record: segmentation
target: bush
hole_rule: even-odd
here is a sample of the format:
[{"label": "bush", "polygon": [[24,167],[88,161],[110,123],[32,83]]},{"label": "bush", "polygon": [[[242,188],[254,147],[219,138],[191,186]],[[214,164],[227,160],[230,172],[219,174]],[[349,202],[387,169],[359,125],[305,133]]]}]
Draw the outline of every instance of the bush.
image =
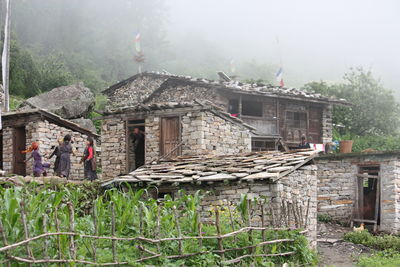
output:
[{"label": "bush", "polygon": [[373,248],[379,250],[388,250],[392,249],[398,251],[400,251],[400,237],[391,235],[374,236],[371,234],[366,230],[365,230],[361,232],[350,232],[345,234],[344,236],[344,240],[357,244],[361,244],[365,246]]},{"label": "bush", "polygon": [[358,267],[395,267],[400,266],[400,254],[397,252],[391,250],[389,251],[378,252],[377,254],[370,256],[365,256],[360,258],[357,264]]},{"label": "bush", "polygon": [[317,216],[317,220],[320,222],[327,223],[332,222],[332,217],[330,215],[324,214],[318,214]]}]

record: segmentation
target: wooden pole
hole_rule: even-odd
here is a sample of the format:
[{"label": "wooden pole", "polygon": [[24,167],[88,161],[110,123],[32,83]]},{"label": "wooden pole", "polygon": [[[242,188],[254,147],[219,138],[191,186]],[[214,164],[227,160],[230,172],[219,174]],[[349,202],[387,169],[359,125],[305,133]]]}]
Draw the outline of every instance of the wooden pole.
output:
[{"label": "wooden pole", "polygon": [[[251,227],[251,210],[252,208],[251,201],[249,198],[248,203],[248,227]],[[253,241],[252,230],[250,230],[248,236],[248,238],[250,245],[253,245]],[[251,249],[250,247],[249,252],[251,255],[254,251],[254,249],[252,248]]]},{"label": "wooden pole", "polygon": [[[63,258],[62,250],[61,245],[61,240],[59,235],[57,235],[57,240],[58,252],[58,256],[59,260],[62,260]],[[58,208],[56,207],[54,211],[55,220],[56,230],[58,232],[60,232],[60,223],[58,219]],[[60,266],[61,266],[61,264],[57,264]]]},{"label": "wooden pole", "polygon": [[[44,239],[44,258],[48,260],[49,258],[48,252],[49,240],[46,236]],[[43,233],[47,234],[47,216],[45,213],[43,216]],[[48,263],[45,263],[45,266],[48,266]]]},{"label": "wooden pole", "polygon": [[[73,204],[70,202],[67,203],[69,214],[69,231],[73,233],[75,232],[75,228],[74,213]],[[76,253],[75,242],[75,238],[72,234],[70,237],[70,253],[72,260],[76,260]]]},{"label": "wooden pole", "polygon": [[[98,234],[98,225],[97,212],[97,208],[94,202],[93,207],[93,217],[94,231],[94,235],[97,236]],[[93,256],[93,260],[96,264],[97,260],[97,239],[94,239],[92,243]]]},{"label": "wooden pole", "polygon": [[198,210],[197,210],[199,221],[198,226],[198,230],[199,240],[198,238],[199,244],[199,250],[202,251],[203,244],[202,231],[201,213],[199,210]]},{"label": "wooden pole", "polygon": [[9,60],[10,54],[10,47],[11,25],[11,0],[5,0],[6,4],[5,7],[6,11],[5,16],[4,40],[2,56],[2,78],[4,89],[4,94],[5,98],[4,105],[5,110],[7,113],[10,109],[9,98],[9,74],[10,58]]},{"label": "wooden pole", "polygon": [[[160,239],[160,207],[158,203],[157,206],[157,222],[156,235],[156,239]],[[157,246],[157,253],[160,253],[161,249],[160,247],[160,243],[158,241]]]},{"label": "wooden pole", "polygon": [[[266,232],[264,228],[265,228],[265,216],[264,212],[265,208],[265,203],[263,203],[265,202],[261,203],[260,208],[261,206],[261,221],[263,230],[262,231],[262,241],[265,242],[266,238],[265,233],[266,235],[265,231]],[[263,250],[264,248],[264,253],[266,253],[266,248],[264,245]]]},{"label": "wooden pole", "polygon": [[176,225],[178,233],[179,241],[178,239],[179,249],[179,254],[182,255],[183,253],[183,249],[182,238],[181,240],[182,236],[182,235],[178,217],[176,206],[173,206],[173,209],[175,220]]},{"label": "wooden pole", "polygon": [[[115,237],[115,205],[113,201],[111,204],[112,219],[111,223],[112,223],[111,227],[112,235],[113,238]],[[112,248],[113,260],[115,263],[118,262],[117,256],[117,252],[116,245],[117,240],[113,239],[112,239]]]},{"label": "wooden pole", "polygon": [[[8,244],[8,243],[4,227],[0,216],[0,232],[4,246],[7,246]],[[11,264],[9,260],[9,255],[8,251],[5,251],[6,260],[7,267],[11,267]]]},{"label": "wooden pole", "polygon": [[220,219],[218,207],[214,207],[216,219],[215,218],[217,236],[218,248],[220,252],[221,260],[222,261],[224,260],[223,243],[223,238],[222,240],[221,236]]},{"label": "wooden pole", "polygon": [[[21,214],[21,219],[23,224],[24,234],[25,239],[28,240],[29,238],[29,233],[26,216],[25,209],[25,205],[23,201],[20,202]],[[30,242],[26,243],[26,249],[28,257],[28,258],[33,259],[33,256],[32,251],[30,247],[29,243]],[[32,264],[29,264],[29,266],[32,266]]]}]

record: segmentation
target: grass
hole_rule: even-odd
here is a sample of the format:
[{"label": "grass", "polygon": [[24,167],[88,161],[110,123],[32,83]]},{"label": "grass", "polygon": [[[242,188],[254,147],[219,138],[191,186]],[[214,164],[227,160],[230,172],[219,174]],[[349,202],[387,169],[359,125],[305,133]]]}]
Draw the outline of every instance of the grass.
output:
[{"label": "grass", "polygon": [[366,230],[359,232],[350,232],[345,234],[344,240],[350,242],[357,244],[361,244],[368,247],[378,250],[391,250],[400,251],[400,237],[393,235],[385,235],[375,236],[370,233]]},{"label": "grass", "polygon": [[357,267],[396,267],[400,266],[400,253],[392,250],[388,251],[379,252],[371,256],[364,256],[360,258],[357,264]]}]

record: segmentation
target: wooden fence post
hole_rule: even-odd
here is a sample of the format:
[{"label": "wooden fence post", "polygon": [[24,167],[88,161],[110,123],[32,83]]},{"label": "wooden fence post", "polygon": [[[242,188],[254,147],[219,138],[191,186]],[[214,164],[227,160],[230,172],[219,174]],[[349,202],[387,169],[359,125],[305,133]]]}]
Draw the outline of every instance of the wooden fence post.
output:
[{"label": "wooden fence post", "polygon": [[[75,233],[75,226],[74,215],[74,211],[73,204],[70,202],[67,203],[69,214],[69,228],[70,232]],[[75,260],[76,260],[76,254],[75,239],[74,235],[71,235],[70,238],[70,254],[72,259]]]},{"label": "wooden fence post", "polygon": [[[98,223],[97,212],[97,208],[95,202],[93,204],[93,216],[94,234],[96,236],[98,236]],[[97,260],[97,239],[94,239],[92,242],[93,258],[93,260],[96,264]]]},{"label": "wooden fence post", "polygon": [[[261,217],[262,229],[263,227],[262,232],[262,240],[264,243],[266,239],[265,232],[266,230],[265,229],[266,225],[265,227],[265,216],[264,212],[265,206],[265,202],[263,202],[263,204],[262,202],[260,206],[261,208]],[[263,246],[264,253],[266,253],[266,248],[267,247]]]},{"label": "wooden fence post", "polygon": [[221,236],[220,219],[218,207],[214,207],[216,219],[215,220],[217,236],[218,248],[220,252],[221,260],[222,262],[224,259],[224,255],[223,242],[223,238],[222,240]]},{"label": "wooden fence post", "polygon": [[201,214],[202,213],[198,210],[197,210],[199,221],[198,225],[198,229],[199,239],[198,238],[199,244],[199,249],[202,250],[203,245],[202,230]]},{"label": "wooden fence post", "polygon": [[[251,212],[252,206],[252,202],[249,198],[248,203],[248,227],[251,227]],[[250,228],[249,233],[248,239],[251,246],[253,245],[253,239],[252,232],[253,232]],[[254,250],[252,247],[249,249],[249,253],[252,254]]]},{"label": "wooden fence post", "polygon": [[[6,235],[4,227],[0,216],[0,232],[4,246],[7,246],[8,244]],[[6,261],[7,267],[11,267],[11,264],[9,260],[9,252],[7,251],[5,251],[5,254],[7,262]]]},{"label": "wooden fence post", "polygon": [[[24,234],[25,239],[29,239],[29,233],[26,216],[25,209],[25,205],[23,201],[20,202],[21,214],[21,219],[23,224]],[[33,256],[32,251],[30,247],[29,243],[30,242],[26,243],[26,249],[29,259],[33,259]],[[31,262],[29,265],[30,266],[32,266]]]},{"label": "wooden fence post", "polygon": [[112,236],[112,248],[113,260],[115,263],[118,262],[117,257],[117,253],[116,244],[117,240],[113,239],[115,238],[115,204],[113,201],[111,204],[112,222],[111,220],[112,226],[111,224]]},{"label": "wooden fence post", "polygon": [[180,226],[178,218],[179,218],[177,212],[177,210],[176,206],[173,206],[173,209],[175,220],[176,225],[178,233],[179,241],[179,254],[182,255],[183,253],[183,252],[182,235]]},{"label": "wooden fence post", "polygon": [[[63,259],[63,255],[61,245],[61,238],[58,234],[57,239],[58,253],[58,257],[61,261]],[[59,232],[60,232],[60,223],[58,219],[58,209],[56,206],[54,212],[55,219],[56,231]],[[61,263],[57,265],[60,266],[61,266]]]},{"label": "wooden fence post", "polygon": [[[44,257],[47,261],[49,258],[48,251],[49,241],[48,237],[45,237],[44,240]],[[43,216],[43,230],[44,234],[47,234],[47,216],[45,213]],[[46,263],[45,262],[45,266],[47,266],[50,264]]]},{"label": "wooden fence post", "polygon": [[[159,241],[160,237],[160,206],[158,205],[161,205],[157,203],[157,224],[156,233],[156,237]],[[157,242],[157,253],[160,254],[161,250],[160,246],[160,242]]]}]

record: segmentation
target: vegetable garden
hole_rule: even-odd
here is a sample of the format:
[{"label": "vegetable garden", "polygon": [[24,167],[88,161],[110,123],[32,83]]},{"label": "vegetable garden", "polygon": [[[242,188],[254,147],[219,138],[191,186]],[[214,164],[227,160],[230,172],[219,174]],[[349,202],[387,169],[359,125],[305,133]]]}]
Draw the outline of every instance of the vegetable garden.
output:
[{"label": "vegetable garden", "polygon": [[[265,200],[248,200],[245,194],[236,205],[226,205],[211,207],[207,218],[198,211],[203,193],[197,192],[194,196],[180,192],[180,197],[173,199],[167,195],[161,202],[147,196],[146,190],[136,191],[129,189],[124,192],[114,189],[90,195],[86,189],[79,186],[39,187],[32,184],[23,187],[0,187],[0,258],[0,264],[7,266],[19,266],[23,264],[30,266],[63,266],[67,264],[75,266],[91,265],[104,266],[118,265],[139,266],[145,265],[168,266],[197,266],[238,264],[244,266],[253,263],[257,266],[273,266],[284,263],[312,265],[316,263],[316,255],[307,245],[307,240],[304,236],[305,231],[300,228],[296,229],[274,228],[264,220],[268,204]],[[250,222],[256,217],[256,211],[261,211],[261,223],[256,226]]]}]

